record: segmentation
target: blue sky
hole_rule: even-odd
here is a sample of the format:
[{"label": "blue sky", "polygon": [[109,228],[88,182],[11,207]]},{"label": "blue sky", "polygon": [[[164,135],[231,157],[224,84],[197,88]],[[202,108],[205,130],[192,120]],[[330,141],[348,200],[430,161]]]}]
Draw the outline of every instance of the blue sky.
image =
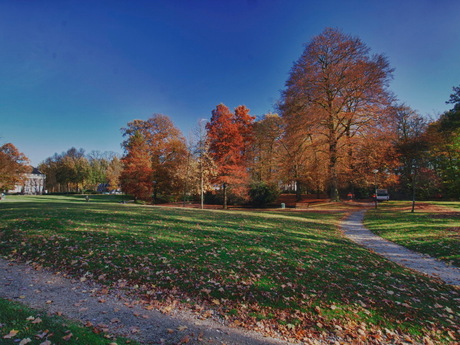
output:
[{"label": "blue sky", "polygon": [[435,117],[451,107],[446,104],[453,87],[460,85],[460,0],[369,0],[365,1],[341,0],[149,0],[126,1],[46,0],[0,0],[0,145],[10,141],[36,165],[48,157],[74,147],[92,150],[121,152],[121,128],[134,119],[146,119],[155,113],[166,114],[188,137],[201,118],[209,119],[212,109],[221,102],[232,108],[244,103],[254,116],[273,111],[294,61],[300,57],[305,44],[328,27],[334,27],[359,38],[371,48],[371,52],[386,55],[395,71],[390,88],[400,100],[423,114]]}]

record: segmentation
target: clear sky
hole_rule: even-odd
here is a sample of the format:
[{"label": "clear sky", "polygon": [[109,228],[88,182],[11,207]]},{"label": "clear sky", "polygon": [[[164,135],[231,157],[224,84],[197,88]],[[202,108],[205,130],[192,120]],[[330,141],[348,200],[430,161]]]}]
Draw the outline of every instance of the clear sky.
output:
[{"label": "clear sky", "polygon": [[155,113],[166,114],[187,137],[202,117],[208,119],[217,104],[224,103],[232,109],[241,104],[246,105],[254,116],[272,112],[294,61],[300,57],[305,44],[328,27],[334,27],[359,38],[371,48],[371,52],[386,55],[395,71],[390,88],[400,100],[423,115],[436,116],[451,107],[445,104],[454,87],[460,85],[460,0],[238,0],[93,0],[0,0],[0,145],[11,142],[36,165],[48,157],[74,147],[92,150],[121,152],[121,128],[134,119],[146,119]]}]

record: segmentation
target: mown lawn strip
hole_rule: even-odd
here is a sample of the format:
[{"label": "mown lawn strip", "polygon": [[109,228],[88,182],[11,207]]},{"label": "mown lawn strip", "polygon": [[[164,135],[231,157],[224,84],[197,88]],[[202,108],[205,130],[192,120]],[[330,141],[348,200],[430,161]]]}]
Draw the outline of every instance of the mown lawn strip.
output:
[{"label": "mown lawn strip", "polygon": [[414,213],[411,212],[410,202],[393,201],[388,203],[381,203],[378,209],[369,211],[366,215],[365,222],[365,226],[375,233],[387,239],[417,252],[424,253],[453,265],[460,267],[460,203],[448,202],[424,202],[418,203]]}]

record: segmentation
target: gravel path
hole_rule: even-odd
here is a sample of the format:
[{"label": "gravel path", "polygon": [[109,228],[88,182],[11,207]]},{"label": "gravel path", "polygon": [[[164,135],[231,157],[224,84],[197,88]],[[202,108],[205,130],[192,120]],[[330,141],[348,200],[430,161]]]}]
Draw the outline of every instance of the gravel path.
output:
[{"label": "gravel path", "polygon": [[449,284],[453,285],[460,286],[460,268],[454,266],[450,266],[443,262],[426,255],[420,254],[382,238],[374,234],[363,225],[363,221],[366,210],[362,210],[357,212],[352,213],[348,218],[343,221],[341,228],[345,235],[353,241],[370,249],[392,261],[423,273],[440,279]]},{"label": "gravel path", "polygon": [[92,325],[108,329],[108,333],[135,339],[145,344],[240,344],[244,345],[281,344],[289,344],[288,342],[265,337],[258,333],[227,327],[212,318],[201,320],[189,310],[173,310],[167,315],[155,310],[147,310],[133,300],[121,293],[107,293],[102,286],[91,283],[70,279],[44,269],[36,270],[29,265],[20,263],[13,263],[0,258],[0,297],[11,300],[15,300],[37,309],[44,310],[50,313],[59,313],[68,318],[80,321],[87,325],[89,321]]}]

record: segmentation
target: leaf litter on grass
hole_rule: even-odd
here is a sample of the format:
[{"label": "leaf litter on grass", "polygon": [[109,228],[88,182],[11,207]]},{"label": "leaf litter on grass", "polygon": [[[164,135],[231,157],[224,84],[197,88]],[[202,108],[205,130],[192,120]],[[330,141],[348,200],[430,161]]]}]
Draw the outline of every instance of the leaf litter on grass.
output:
[{"label": "leaf litter on grass", "polygon": [[[288,339],[329,338],[334,335],[353,341],[404,341],[405,337],[422,339],[422,335],[436,339],[458,339],[459,310],[458,305],[459,292],[449,287],[414,274],[388,262],[344,239],[335,228],[343,214],[339,212],[308,212],[282,213],[235,211],[228,212],[167,209],[104,204],[69,208],[50,203],[41,213],[26,211],[31,221],[18,223],[16,213],[26,210],[9,209],[7,226],[2,227],[3,238],[0,246],[14,257],[32,261],[39,265],[50,265],[72,276],[99,281],[112,288],[124,289],[137,296],[146,309],[155,308],[166,313],[182,308],[190,308],[200,318],[221,317],[233,325],[254,329],[268,335],[280,335]],[[431,307],[434,303],[445,307],[440,311],[433,311]],[[53,222],[65,215],[66,222]],[[446,307],[454,310],[453,314],[446,312]]]}]

